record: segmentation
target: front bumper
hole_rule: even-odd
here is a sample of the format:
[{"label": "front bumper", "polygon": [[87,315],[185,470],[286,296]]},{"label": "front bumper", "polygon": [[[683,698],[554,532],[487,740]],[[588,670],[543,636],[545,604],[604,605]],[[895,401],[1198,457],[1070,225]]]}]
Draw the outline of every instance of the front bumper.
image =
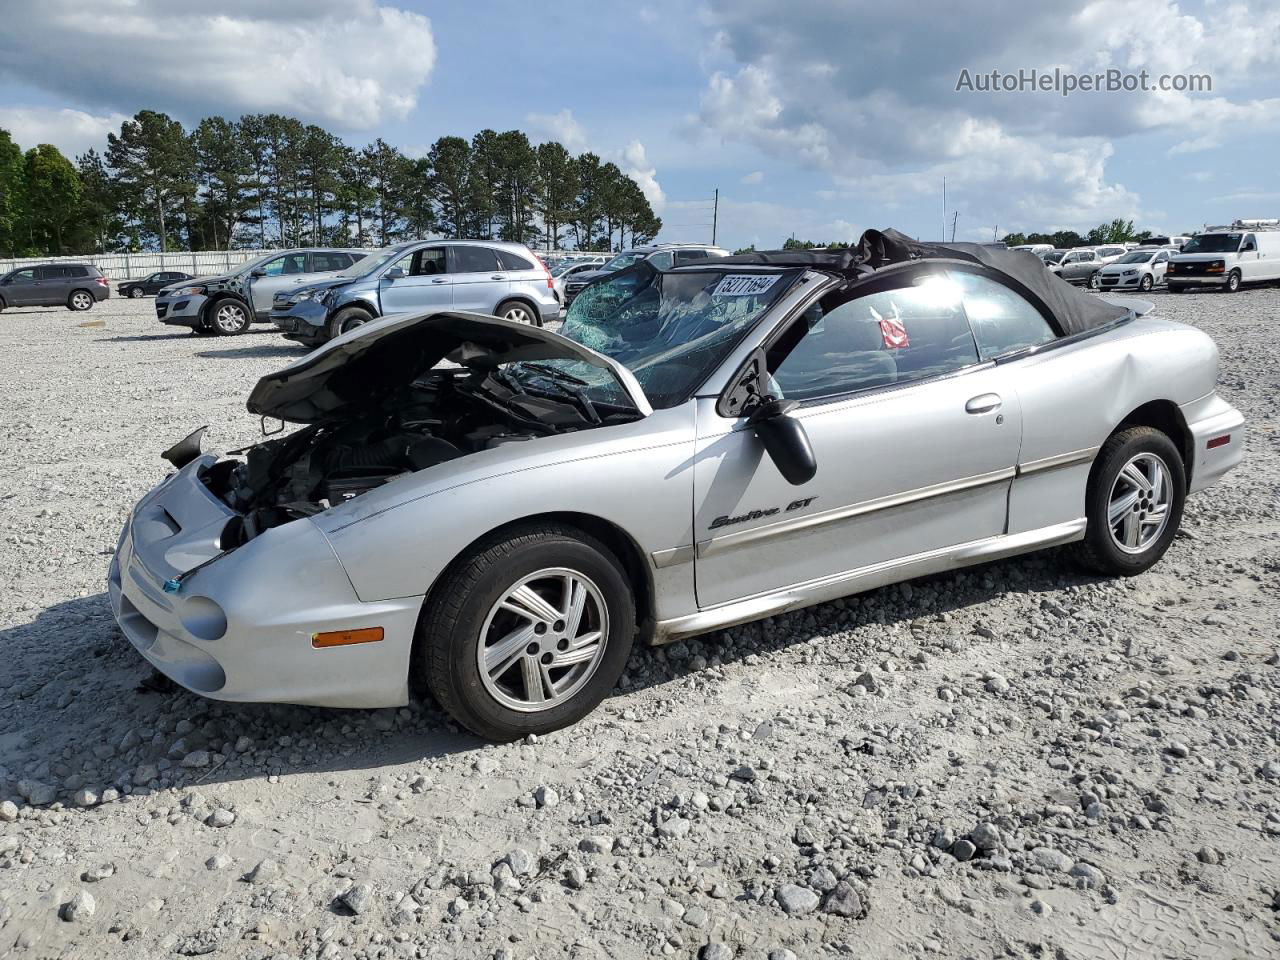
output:
[{"label": "front bumper", "polygon": [[327,338],[327,327],[329,316],[329,308],[316,300],[306,300],[295,304],[274,306],[270,318],[286,339],[311,344],[322,342]]},{"label": "front bumper", "polygon": [[1103,273],[1100,277],[1100,288],[1105,289],[1139,289],[1143,278],[1141,273],[1133,276],[1111,275]]},{"label": "front bumper", "polygon": [[[170,477],[141,500],[126,523],[110,566],[108,588],[112,610],[122,632],[149,663],[176,682],[194,692],[220,700],[248,702],[280,702],[342,707],[383,707],[407,704],[409,657],[422,596],[367,603],[360,601],[325,535],[308,519],[271,529],[233,552],[222,554],[217,541],[233,512],[207,489],[199,474],[217,459],[206,454]],[[382,626],[383,641],[318,649],[312,646],[313,633]],[[165,593],[164,582],[188,572],[177,593]]]},{"label": "front bumper", "polygon": [[1164,281],[1168,284],[1184,286],[1224,286],[1227,282],[1227,273],[1206,274],[1201,273],[1195,274],[1183,273],[1167,274]]},{"label": "front bumper", "polygon": [[194,328],[203,324],[203,311],[208,298],[198,294],[169,297],[157,297],[155,304],[156,314],[161,323],[171,325],[180,325]]}]

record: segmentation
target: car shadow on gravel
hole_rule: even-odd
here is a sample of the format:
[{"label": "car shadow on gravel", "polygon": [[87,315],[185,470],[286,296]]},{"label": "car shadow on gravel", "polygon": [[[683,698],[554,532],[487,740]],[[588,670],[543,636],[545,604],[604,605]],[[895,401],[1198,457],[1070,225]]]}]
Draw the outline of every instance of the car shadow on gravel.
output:
[{"label": "car shadow on gravel", "polygon": [[309,351],[297,344],[276,342],[268,344],[259,344],[219,349],[197,351],[194,356],[207,359],[235,359],[268,358],[297,359],[306,355]]},{"label": "car shadow on gravel", "polygon": [[165,340],[184,340],[195,339],[190,332],[166,332],[158,331],[154,333],[135,335],[122,335],[98,338],[96,342],[104,343],[151,342]]},{"label": "car shadow on gravel", "polygon": [[[400,709],[344,709],[275,704],[228,703],[198,696],[168,681],[149,666],[115,626],[106,593],[56,603],[39,611],[31,621],[0,630],[0,729],[6,743],[3,767],[17,771],[51,756],[57,756],[59,771],[49,782],[79,775],[94,787],[129,787],[140,766],[156,769],[161,787],[260,779],[264,777],[365,770],[375,774],[381,768],[481,749],[485,742],[459,728],[433,703],[415,703]],[[184,768],[183,758],[206,751],[208,763]],[[74,788],[59,789],[59,799],[69,804]]]}]

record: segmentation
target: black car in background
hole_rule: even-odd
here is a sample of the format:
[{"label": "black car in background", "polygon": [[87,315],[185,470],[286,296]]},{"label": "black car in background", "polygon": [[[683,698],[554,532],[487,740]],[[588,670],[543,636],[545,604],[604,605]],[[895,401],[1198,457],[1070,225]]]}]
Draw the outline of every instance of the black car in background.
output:
[{"label": "black car in background", "polygon": [[73,311],[88,310],[97,302],[107,299],[110,295],[110,288],[106,277],[95,267],[88,264],[60,263],[17,268],[0,278],[0,308],[40,306],[64,306]]},{"label": "black car in background", "polygon": [[145,278],[138,280],[123,281],[117,285],[118,295],[133,298],[140,298],[147,295],[155,295],[164,287],[172,283],[193,279],[191,275],[182,272],[172,271],[162,271],[153,273]]}]

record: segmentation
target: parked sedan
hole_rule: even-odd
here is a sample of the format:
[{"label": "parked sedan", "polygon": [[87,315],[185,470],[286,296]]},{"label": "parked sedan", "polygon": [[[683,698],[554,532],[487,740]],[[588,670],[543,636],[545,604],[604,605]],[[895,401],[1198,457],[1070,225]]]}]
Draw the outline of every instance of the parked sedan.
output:
[{"label": "parked sedan", "polygon": [[1093,249],[1070,249],[1057,263],[1047,263],[1049,271],[1070,283],[1084,285],[1094,289],[1099,286],[1101,269],[1104,264],[1103,259]]},{"label": "parked sedan", "polygon": [[1106,290],[1116,289],[1150,291],[1156,284],[1163,283],[1172,251],[1152,248],[1140,248],[1126,254],[1114,262],[1103,266],[1099,275],[1100,288]]},{"label": "parked sedan", "polygon": [[127,520],[107,577],[111,603],[123,633],[149,662],[186,688],[217,699],[366,707],[403,705],[413,690],[427,690],[464,725],[486,737],[504,741],[565,726],[589,713],[618,681],[636,637],[662,644],[899,581],[1066,543],[1087,568],[1108,575],[1136,575],[1159,561],[1177,533],[1187,494],[1207,488],[1242,459],[1243,417],[1216,394],[1217,348],[1204,332],[1067,288],[1029,256],[974,244],[920,244],[896,232],[869,231],[854,252],[759,253],[662,271],[642,262],[594,284],[573,302],[561,333],[453,309],[386,316],[351,331],[254,386],[249,412],[302,426],[230,457],[201,452],[203,428],[164,453],[177,471],[143,497]]},{"label": "parked sedan", "polygon": [[159,271],[139,280],[125,281],[117,284],[117,291],[119,295],[132,298],[141,298],[148,295],[157,295],[165,286],[182,281],[193,279],[191,275],[182,272],[170,271]]}]

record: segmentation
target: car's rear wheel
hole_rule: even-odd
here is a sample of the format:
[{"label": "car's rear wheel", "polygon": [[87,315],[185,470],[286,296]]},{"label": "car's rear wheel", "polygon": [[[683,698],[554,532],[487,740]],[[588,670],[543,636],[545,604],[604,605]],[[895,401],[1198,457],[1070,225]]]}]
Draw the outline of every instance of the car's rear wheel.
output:
[{"label": "car's rear wheel", "polygon": [[131,287],[128,292],[128,297],[135,299],[142,298],[144,295],[144,291],[139,287]]},{"label": "car's rear wheel", "polygon": [[239,301],[230,298],[217,301],[209,307],[210,319],[207,326],[214,334],[222,336],[229,336],[241,334],[249,327],[250,319],[247,307]]},{"label": "car's rear wheel", "polygon": [[368,311],[358,307],[347,307],[338,311],[329,322],[328,331],[328,339],[333,339],[375,319]]},{"label": "car's rear wheel", "polygon": [[1121,430],[1108,439],[1099,452],[1091,472],[1086,502],[1088,526],[1085,539],[1078,545],[1077,556],[1086,568],[1103,574],[1129,576],[1144,572],[1161,559],[1177,533],[1183,512],[1186,490],[1185,470],[1180,452],[1167,435],[1151,427],[1137,426]]},{"label": "car's rear wheel", "polygon": [[1227,292],[1236,292],[1240,289],[1241,283],[1241,275],[1239,271],[1233,270],[1228,275],[1226,284],[1224,288]]},{"label": "car's rear wheel", "polygon": [[1151,274],[1145,274],[1140,281],[1140,290],[1144,292],[1148,292],[1154,287],[1154,280]]},{"label": "car's rear wheel", "polygon": [[498,307],[496,313],[500,318],[527,325],[542,326],[541,317],[526,304],[521,301],[505,301]]},{"label": "car's rear wheel", "polygon": [[437,585],[421,617],[415,643],[414,672],[442,706],[460,723],[484,738],[503,742],[568,726],[592,711],[615,685],[630,654],[636,628],[634,601],[625,573],[607,548],[584,532],[568,526],[548,523],[513,529],[482,542],[455,563]]},{"label": "car's rear wheel", "polygon": [[83,290],[75,290],[69,296],[67,303],[68,309],[78,312],[86,311],[92,307],[95,301],[93,295],[87,291]]}]

